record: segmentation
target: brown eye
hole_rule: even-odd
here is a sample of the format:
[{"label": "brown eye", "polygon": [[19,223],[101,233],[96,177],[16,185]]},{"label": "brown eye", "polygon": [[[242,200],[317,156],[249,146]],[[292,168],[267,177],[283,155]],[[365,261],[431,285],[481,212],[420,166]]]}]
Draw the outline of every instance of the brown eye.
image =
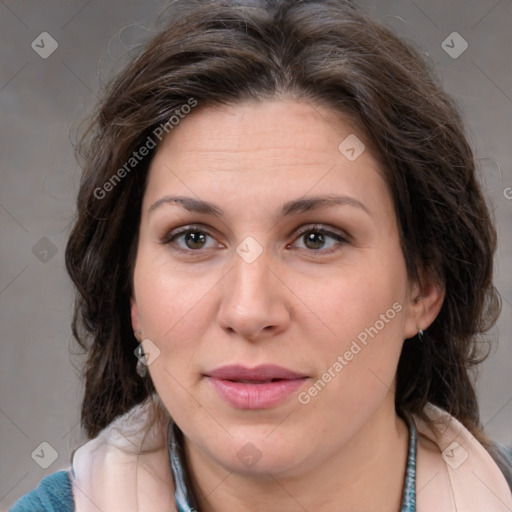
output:
[{"label": "brown eye", "polygon": [[198,249],[202,248],[205,243],[206,238],[205,233],[193,231],[191,232],[187,232],[183,235],[184,237],[184,242],[187,247],[191,249]]},{"label": "brown eye", "polygon": [[161,241],[162,244],[167,245],[175,245],[179,250],[188,251],[196,251],[207,248],[206,246],[208,238],[213,238],[208,232],[203,229],[200,229],[196,227],[187,227],[178,231],[174,231],[165,236]]},{"label": "brown eye", "polygon": [[310,232],[302,236],[306,246],[310,249],[321,249],[325,242],[325,238],[322,233],[314,232]]},{"label": "brown eye", "polygon": [[311,252],[320,252],[323,254],[334,252],[337,248],[336,246],[342,245],[348,243],[347,239],[340,234],[328,230],[321,226],[310,226],[301,231],[297,240],[303,240],[305,248]]}]

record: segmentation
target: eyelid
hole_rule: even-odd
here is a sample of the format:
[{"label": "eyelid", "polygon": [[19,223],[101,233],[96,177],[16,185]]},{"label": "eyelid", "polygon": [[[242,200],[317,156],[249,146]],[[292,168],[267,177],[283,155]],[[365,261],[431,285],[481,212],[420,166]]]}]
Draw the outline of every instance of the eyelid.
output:
[{"label": "eyelid", "polygon": [[211,228],[205,226],[199,223],[195,224],[191,224],[183,226],[177,228],[167,232],[161,237],[160,241],[163,245],[170,244],[173,238],[175,238],[185,233],[192,232],[198,232],[206,234],[212,238],[216,239],[212,234]]},{"label": "eyelid", "polygon": [[[345,231],[341,231],[335,228],[331,228],[327,225],[319,223],[310,223],[299,228],[293,231],[296,235],[291,243],[295,243],[304,233],[313,232],[319,232],[332,238],[338,242],[338,244],[351,243],[351,236]],[[166,233],[160,240],[161,245],[170,245],[172,240],[183,234],[191,232],[199,232],[208,235],[220,244],[212,233],[210,228],[200,223],[196,223],[179,227]],[[318,251],[303,249],[298,249],[314,254],[316,251],[319,255],[328,254],[334,251],[319,249]],[[183,249],[177,246],[176,250],[189,253],[199,253],[202,249],[192,250],[194,249]],[[287,247],[291,244],[287,244]]]},{"label": "eyelid", "polygon": [[312,223],[314,224],[309,224],[302,227],[297,231],[297,238],[303,234],[312,231],[317,231],[330,236],[342,238],[348,242],[352,239],[349,234],[344,231],[334,228],[332,228],[324,224],[320,223]]}]

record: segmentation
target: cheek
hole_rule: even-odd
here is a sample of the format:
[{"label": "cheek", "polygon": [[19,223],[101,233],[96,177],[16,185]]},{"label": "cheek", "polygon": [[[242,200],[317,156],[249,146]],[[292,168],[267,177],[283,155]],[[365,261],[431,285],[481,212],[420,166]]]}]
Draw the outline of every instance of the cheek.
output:
[{"label": "cheek", "polygon": [[158,348],[159,354],[148,367],[149,372],[157,392],[171,416],[181,424],[187,424],[187,418],[196,417],[200,408],[197,401],[192,400],[188,389],[196,383],[197,375],[190,369],[194,367],[194,359],[197,355],[199,342],[203,336],[207,321],[205,295],[212,285],[207,278],[194,278],[169,268],[167,264],[157,260],[147,253],[142,253],[138,257],[134,275],[134,285],[144,338],[149,338]]},{"label": "cheek", "polygon": [[397,334],[402,324],[402,314],[407,286],[407,281],[405,269],[387,268],[386,264],[381,262],[375,262],[375,264],[359,268],[354,266],[343,270],[333,276],[327,286],[321,286],[322,291],[314,303],[315,311],[335,335],[335,339],[346,341],[353,339],[358,335],[376,324],[380,334],[389,333]]},{"label": "cheek", "polygon": [[331,377],[323,372],[336,375],[328,386],[338,399],[345,396],[348,402],[353,401],[355,388],[357,397],[366,396],[381,389],[383,391],[392,384],[402,345],[405,320],[405,301],[407,286],[406,271],[401,259],[401,253],[391,254],[389,258],[384,257],[363,268],[354,267],[340,272],[321,295],[322,299],[317,302],[318,315],[329,328],[329,335],[318,337],[315,346],[316,357],[321,364],[320,371],[327,381]]},{"label": "cheek", "polygon": [[206,320],[205,309],[208,302],[207,292],[214,286],[216,281],[213,275],[188,272],[172,267],[166,262],[159,261],[150,254],[140,256],[135,269],[134,282],[138,307],[144,330],[144,335],[166,346],[174,344],[173,340],[179,340],[179,345],[187,345],[197,338],[197,334]]},{"label": "cheek", "polygon": [[187,390],[196,384],[199,377],[196,371],[196,362],[199,352],[199,345],[210,322],[207,310],[208,302],[208,292],[216,282],[211,276],[192,276],[170,269],[165,265],[142,255],[135,268],[134,283],[143,336],[150,339],[158,348],[159,356],[148,366],[149,373],[159,395],[164,402],[171,415],[178,417],[194,414],[197,403],[191,399]]},{"label": "cheek", "polygon": [[317,339],[318,344],[310,355],[318,363],[315,368],[319,371],[298,398],[300,403],[305,405],[299,409],[302,421],[306,422],[313,418],[322,418],[321,422],[327,431],[342,432],[349,436],[356,432],[383,402],[392,390],[398,361],[402,345],[402,333],[404,321],[404,309],[400,301],[393,301],[391,296],[382,295],[378,297],[367,298],[364,306],[349,304],[332,312],[332,324],[337,335],[334,343],[332,335]]}]

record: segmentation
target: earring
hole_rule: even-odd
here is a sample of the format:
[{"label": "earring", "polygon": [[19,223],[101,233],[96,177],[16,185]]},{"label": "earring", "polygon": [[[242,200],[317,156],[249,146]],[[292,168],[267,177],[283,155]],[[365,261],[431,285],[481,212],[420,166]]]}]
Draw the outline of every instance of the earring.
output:
[{"label": "earring", "polygon": [[144,351],[142,345],[139,345],[135,351],[135,354],[138,360],[136,366],[136,373],[142,378],[146,377],[147,369],[146,371],[145,356]]},{"label": "earring", "polygon": [[418,327],[418,332],[417,334],[420,342],[424,341],[423,340],[424,331]]},{"label": "earring", "polygon": [[[145,377],[147,372],[146,365],[146,361],[144,352],[142,344],[139,344],[134,353],[138,360],[136,366],[136,372],[141,378]],[[139,334],[142,338],[142,330],[140,329],[133,332],[138,341],[140,342],[136,335]]]}]

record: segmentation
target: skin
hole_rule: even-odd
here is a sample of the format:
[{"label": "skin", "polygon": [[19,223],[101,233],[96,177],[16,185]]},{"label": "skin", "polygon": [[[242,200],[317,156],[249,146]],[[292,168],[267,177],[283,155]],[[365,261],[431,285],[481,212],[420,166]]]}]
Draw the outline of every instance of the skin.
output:
[{"label": "skin", "polygon": [[[200,499],[200,511],[361,511],[397,512],[401,501],[409,437],[407,426],[394,411],[394,380],[402,343],[433,322],[443,302],[443,290],[425,277],[420,285],[408,279],[393,204],[378,164],[368,146],[355,161],[349,161],[337,148],[350,133],[364,141],[364,137],[344,119],[306,101],[283,99],[258,103],[246,102],[231,106],[198,108],[181,121],[159,148],[151,164],[142,209],[131,309],[133,327],[160,349],[161,353],[148,368],[160,398],[185,435],[186,454]],[[271,362],[310,376],[298,392],[272,408],[252,411],[235,409],[222,400],[202,374],[220,366],[237,363],[250,367]],[[349,347],[358,334],[374,324],[397,302],[403,307],[306,406],[297,401],[297,393],[307,391]],[[279,210],[286,201],[334,193],[357,199],[369,210],[345,204],[278,217]],[[149,213],[150,206],[165,195],[187,196],[213,202],[225,211],[223,218],[188,211],[178,204],[164,203]],[[208,236],[195,243],[182,236],[166,246],[160,240],[180,227],[199,223]],[[310,242],[298,229],[318,224],[346,238],[344,243],[327,236]],[[250,235],[264,251],[250,264],[235,250]],[[248,442],[261,459],[249,468],[237,455]]]}]

